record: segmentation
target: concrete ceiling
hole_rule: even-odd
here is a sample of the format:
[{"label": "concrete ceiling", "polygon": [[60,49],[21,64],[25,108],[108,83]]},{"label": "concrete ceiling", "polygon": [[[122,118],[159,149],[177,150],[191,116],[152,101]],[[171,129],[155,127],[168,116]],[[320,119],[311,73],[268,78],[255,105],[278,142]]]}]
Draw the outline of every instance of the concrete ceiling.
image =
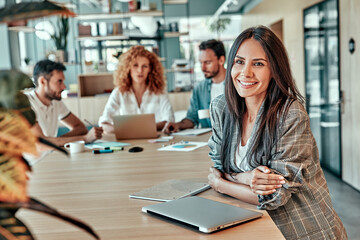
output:
[{"label": "concrete ceiling", "polygon": [[[243,14],[249,11],[254,7],[259,4],[262,0],[188,0],[188,5],[164,5],[166,17],[184,17],[188,16],[192,17],[205,16],[213,16],[220,8],[224,8],[224,4],[226,4],[225,11],[221,11],[221,14]],[[82,13],[95,13],[100,11],[109,7],[109,3],[108,0],[77,0],[73,2],[80,4],[79,5],[80,11]],[[127,11],[127,5],[129,4],[118,0],[112,0],[112,7],[116,6],[120,7],[122,11]],[[156,3],[158,7],[156,9],[162,9],[162,0],[149,0],[149,2]],[[55,0],[59,2],[69,1],[67,0]]]}]

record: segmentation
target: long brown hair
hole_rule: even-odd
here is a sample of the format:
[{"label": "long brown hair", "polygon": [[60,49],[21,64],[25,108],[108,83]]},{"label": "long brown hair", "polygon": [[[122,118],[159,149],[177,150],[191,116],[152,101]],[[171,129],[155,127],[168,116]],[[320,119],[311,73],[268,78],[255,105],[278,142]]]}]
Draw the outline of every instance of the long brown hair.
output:
[{"label": "long brown hair", "polygon": [[119,58],[118,68],[114,71],[114,85],[117,86],[122,93],[130,91],[132,85],[132,81],[131,77],[130,72],[131,67],[136,58],[140,56],[145,57],[149,60],[150,64],[150,71],[148,75],[146,83],[150,92],[157,94],[162,94],[165,86],[164,71],[162,65],[159,60],[157,55],[147,50],[142,46],[132,46],[129,50],[122,54]]},{"label": "long brown hair", "polygon": [[[260,165],[268,165],[268,161],[271,157],[271,148],[276,144],[277,138],[277,127],[279,123],[280,116],[284,116],[287,112],[290,104],[285,104],[289,101],[298,100],[303,103],[304,99],[296,87],[291,71],[288,56],[285,48],[279,38],[268,28],[264,26],[259,26],[246,29],[237,37],[232,46],[229,53],[225,82],[225,96],[229,113],[224,122],[225,122],[221,155],[221,159],[225,172],[234,172],[231,168],[230,159],[232,159],[231,152],[231,140],[234,134],[231,126],[238,125],[241,134],[242,128],[243,117],[246,110],[245,99],[238,95],[231,77],[231,72],[237,51],[241,44],[246,40],[252,38],[260,43],[269,61],[272,75],[263,104],[263,112],[259,120],[259,126],[258,130],[255,134],[253,144],[249,149],[246,155],[250,166],[254,168]],[[260,148],[264,149],[263,155],[260,159],[256,156]],[[240,144],[240,134],[237,142]]]}]

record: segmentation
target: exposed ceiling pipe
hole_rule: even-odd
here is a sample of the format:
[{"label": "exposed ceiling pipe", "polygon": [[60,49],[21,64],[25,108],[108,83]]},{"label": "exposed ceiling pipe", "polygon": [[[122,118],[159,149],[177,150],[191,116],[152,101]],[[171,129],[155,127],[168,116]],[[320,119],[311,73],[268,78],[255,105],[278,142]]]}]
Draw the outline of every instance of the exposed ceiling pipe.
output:
[{"label": "exposed ceiling pipe", "polygon": [[214,14],[209,20],[209,25],[210,25],[216,21],[223,12],[227,12],[229,8],[230,5],[232,4],[236,5],[238,4],[238,0],[225,0],[224,2],[217,10]]}]

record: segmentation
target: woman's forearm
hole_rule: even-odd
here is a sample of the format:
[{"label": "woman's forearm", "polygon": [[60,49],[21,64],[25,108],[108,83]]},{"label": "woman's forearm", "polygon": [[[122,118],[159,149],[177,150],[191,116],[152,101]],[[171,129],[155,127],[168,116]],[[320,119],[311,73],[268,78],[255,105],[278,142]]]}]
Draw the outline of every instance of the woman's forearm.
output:
[{"label": "woman's forearm", "polygon": [[239,173],[224,173],[224,178],[228,180],[229,181],[242,184],[245,185],[250,186],[250,181],[251,175],[250,177],[250,172],[243,172]]},{"label": "woman's forearm", "polygon": [[251,171],[244,172],[238,173],[225,173],[224,178],[231,182],[242,184],[249,187],[251,191],[255,194],[266,195],[272,194],[277,190],[275,189],[281,188],[285,181],[283,176],[277,174],[271,173],[270,169],[264,166],[258,166],[257,168]]},{"label": "woman's forearm", "polygon": [[114,126],[112,124],[105,122],[107,123],[102,123],[102,125],[101,125],[105,133],[114,133]]},{"label": "woman's forearm", "polygon": [[158,122],[156,123],[157,131],[161,131],[164,127],[167,122],[165,121],[160,121],[162,122]]},{"label": "woman's forearm", "polygon": [[243,201],[251,204],[258,205],[258,196],[254,193],[252,191],[249,186],[241,183],[237,183],[223,178],[220,178],[216,188],[215,190],[219,192],[233,197]]},{"label": "woman's forearm", "polygon": [[213,189],[221,193],[226,194],[239,199],[246,202],[256,205],[258,204],[258,195],[267,195],[272,194],[285,183],[283,176],[276,174],[271,173],[270,169],[264,166],[259,166],[251,171],[236,173],[222,173],[218,170],[213,167],[210,168],[210,173],[208,176],[209,183]]}]

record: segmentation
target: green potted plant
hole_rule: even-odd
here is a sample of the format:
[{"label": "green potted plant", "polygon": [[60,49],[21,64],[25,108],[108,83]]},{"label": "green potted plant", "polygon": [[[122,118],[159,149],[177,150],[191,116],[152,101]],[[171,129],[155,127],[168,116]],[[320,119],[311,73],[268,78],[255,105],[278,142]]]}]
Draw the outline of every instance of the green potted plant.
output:
[{"label": "green potted plant", "polygon": [[96,233],[87,225],[81,221],[59,212],[53,208],[27,195],[27,183],[28,179],[27,172],[32,169],[22,155],[24,153],[37,154],[36,144],[43,143],[59,150],[67,154],[65,150],[59,148],[43,139],[35,137],[29,128],[35,123],[35,114],[32,110],[27,97],[19,90],[32,86],[32,82],[28,76],[20,72],[13,70],[7,70],[5,71],[0,71],[0,189],[0,240],[9,239],[27,239],[32,240],[34,238],[28,228],[16,217],[16,213],[19,208],[25,208],[42,212],[59,218],[75,225],[86,231],[96,239],[100,239]]},{"label": "green potted plant", "polygon": [[210,24],[208,22],[208,27],[211,32],[217,33],[219,39],[220,37],[220,33],[224,31],[229,24],[231,23],[231,19],[229,18],[218,18],[218,19],[214,21]]},{"label": "green potted plant", "polygon": [[58,59],[57,60],[61,62],[67,61],[66,60],[67,54],[66,49],[67,51],[67,38],[69,31],[69,18],[65,16],[60,16],[57,21],[57,25],[54,29],[54,34],[51,34],[51,37],[54,41],[55,45],[57,49],[56,55]]}]

